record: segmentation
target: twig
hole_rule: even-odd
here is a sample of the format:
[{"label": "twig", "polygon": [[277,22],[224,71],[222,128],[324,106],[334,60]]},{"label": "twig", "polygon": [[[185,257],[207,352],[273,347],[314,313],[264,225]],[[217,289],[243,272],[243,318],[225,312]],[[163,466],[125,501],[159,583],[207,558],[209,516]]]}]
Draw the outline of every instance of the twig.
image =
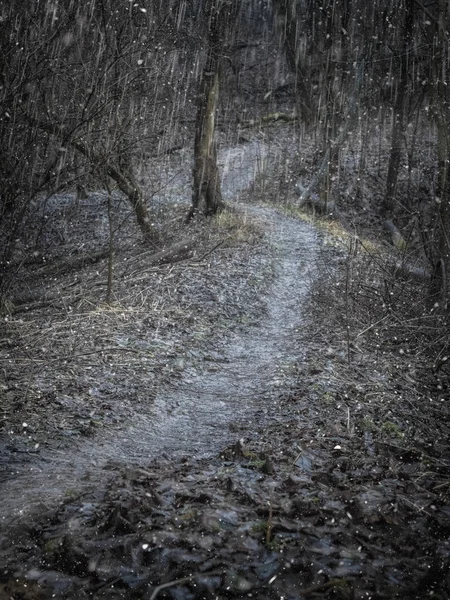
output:
[{"label": "twig", "polygon": [[361,331],[355,336],[355,339],[357,339],[364,334],[378,325],[388,318],[389,315],[384,315],[384,316],[374,323],[371,324]]},{"label": "twig", "polygon": [[420,0],[414,0],[417,5],[418,6],[419,6],[424,13],[434,24],[438,24],[438,20],[436,18]]},{"label": "twig", "polygon": [[214,575],[221,574],[221,571],[213,571],[211,572],[199,573],[188,576],[165,583],[158,586],[154,589],[151,596],[149,600],[155,600],[161,591],[180,584],[187,583],[193,580],[198,577],[203,576],[209,576]]},{"label": "twig", "polygon": [[352,262],[353,257],[355,249],[354,246],[354,239],[350,237],[350,245],[346,263],[346,270],[345,293],[345,305],[346,325],[347,359],[349,366],[351,362],[350,341],[350,327],[349,304],[349,299],[351,278]]},{"label": "twig", "polygon": [[213,248],[209,250],[204,254],[200,257],[191,262],[193,262],[197,263],[200,262],[208,256],[215,250],[223,244],[226,240],[231,239],[231,236],[227,236],[229,237],[223,239],[216,244]]},{"label": "twig", "polygon": [[[39,363],[45,363],[45,366],[58,362],[63,361],[68,361],[75,358],[80,358],[91,355],[96,354],[100,354],[104,352],[111,352],[120,351],[131,352],[137,354],[143,354],[146,352],[129,347],[115,346],[117,347],[111,347],[101,348],[97,350],[90,351],[74,354],[62,355],[56,358],[50,359],[40,359],[22,358],[24,359],[16,358],[14,362],[19,362],[23,360],[28,362]],[[0,356],[0,361],[4,362],[5,361],[9,362],[12,360],[8,357],[2,358]]]},{"label": "twig", "polygon": [[346,580],[338,579],[332,579],[330,581],[307,588],[299,589],[298,592],[300,597],[311,595],[321,591],[336,587],[343,587],[347,582]]},{"label": "twig", "polygon": [[108,260],[108,270],[106,292],[106,302],[109,306],[111,304],[113,283],[114,259],[114,233],[112,211],[112,193],[108,182],[106,178],[105,183],[107,191],[107,210],[109,230]]},{"label": "twig", "polygon": [[434,515],[427,511],[425,508],[418,506],[407,498],[405,497],[401,497],[401,500],[411,506],[420,513],[423,513],[430,517],[434,518]]},{"label": "twig", "polygon": [[100,591],[108,587],[114,586],[116,584],[122,581],[123,578],[124,577],[120,576],[115,578],[110,579],[105,582],[102,582],[90,588],[90,594],[95,594]]},{"label": "twig", "polygon": [[269,500],[269,512],[267,524],[266,535],[266,545],[269,545],[271,541],[272,536],[273,520],[273,506],[271,502]]}]

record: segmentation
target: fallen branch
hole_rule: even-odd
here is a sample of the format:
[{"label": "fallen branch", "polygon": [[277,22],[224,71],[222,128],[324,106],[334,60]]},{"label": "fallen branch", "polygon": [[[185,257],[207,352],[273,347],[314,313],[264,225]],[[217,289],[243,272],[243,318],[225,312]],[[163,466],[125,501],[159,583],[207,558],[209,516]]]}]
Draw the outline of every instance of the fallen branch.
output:
[{"label": "fallen branch", "polygon": [[200,262],[203,260],[213,252],[219,247],[227,240],[232,238],[232,236],[228,236],[228,237],[223,239],[219,242],[195,261],[196,262]]},{"label": "fallen branch", "polygon": [[95,264],[109,256],[109,250],[102,250],[96,253],[90,254],[76,255],[59,261],[51,265],[46,265],[36,271],[38,274],[53,275],[61,275],[69,271],[81,269],[86,266]]},{"label": "fallen branch", "polygon": [[166,249],[151,255],[145,262],[146,266],[160,265],[160,264],[177,262],[193,256],[195,252],[194,247],[197,240],[190,238],[186,238]]},{"label": "fallen branch", "polygon": [[335,588],[340,588],[344,587],[348,584],[347,580],[343,579],[338,579],[336,578],[322,584],[315,585],[308,588],[303,588],[298,590],[299,595],[300,597],[314,595],[319,592],[324,591]]},{"label": "fallen branch", "polygon": [[431,277],[431,272],[424,267],[415,266],[404,261],[398,261],[392,264],[392,269],[394,276],[401,277],[407,279],[413,279],[419,281],[428,281]]},{"label": "fallen branch", "polygon": [[194,257],[195,253],[194,247],[197,242],[197,239],[186,238],[176,243],[168,248],[152,254],[146,253],[135,262],[127,264],[127,268],[119,274],[119,277],[129,277],[138,274],[140,269],[147,269],[153,267],[157,267],[164,264],[170,263],[174,263]]},{"label": "fallen branch", "polygon": [[58,308],[62,305],[63,307],[66,306],[65,300],[69,300],[71,304],[83,298],[83,294],[77,294],[76,296],[72,296],[69,298],[57,295],[53,295],[46,297],[37,298],[28,302],[19,303],[21,299],[16,300],[17,304],[13,301],[12,313],[15,314],[23,312],[30,312],[51,306],[53,308]]},{"label": "fallen branch", "polygon": [[[406,279],[414,279],[420,281],[426,281],[430,279],[431,273],[426,267],[414,265],[409,263],[405,260],[395,260],[395,257],[389,256],[384,264],[380,261],[378,264],[389,276],[393,276],[394,278],[399,277]],[[366,252],[371,255],[371,253],[360,238],[359,242]]]},{"label": "fallen branch", "polygon": [[246,121],[244,121],[239,124],[241,128],[247,128],[268,125],[272,123],[279,122],[293,122],[297,121],[297,116],[279,112],[275,112],[262,117],[258,119],[253,119]]}]

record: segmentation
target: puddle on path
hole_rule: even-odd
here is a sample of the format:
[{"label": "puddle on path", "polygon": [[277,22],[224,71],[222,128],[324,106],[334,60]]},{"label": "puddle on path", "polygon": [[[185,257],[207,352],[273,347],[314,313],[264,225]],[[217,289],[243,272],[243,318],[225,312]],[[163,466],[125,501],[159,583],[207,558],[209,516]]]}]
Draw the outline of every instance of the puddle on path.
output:
[{"label": "puddle on path", "polygon": [[[233,334],[216,349],[220,360],[194,369],[187,369],[183,378],[169,388],[160,390],[154,403],[145,413],[139,412],[124,429],[81,442],[70,452],[42,452],[40,462],[20,469],[16,477],[6,482],[2,491],[2,519],[4,523],[42,504],[47,505],[69,490],[74,491],[100,484],[108,478],[111,467],[145,465],[148,461],[164,454],[171,458],[186,455],[209,456],[237,439],[232,425],[246,426],[251,432],[253,422],[276,416],[278,399],[293,383],[286,368],[296,359],[292,354],[292,340],[295,330],[302,327],[302,304],[309,288],[309,283],[315,272],[318,241],[315,231],[308,225],[270,208],[246,206],[245,210],[251,215],[265,221],[273,252],[274,279],[267,291],[267,312],[257,325],[249,326],[247,330]],[[224,183],[231,196],[248,185],[255,176],[248,163],[254,164],[253,151],[262,152],[255,147],[244,157],[237,152],[229,155],[224,172]],[[241,165],[242,175],[237,174],[232,161]]]}]

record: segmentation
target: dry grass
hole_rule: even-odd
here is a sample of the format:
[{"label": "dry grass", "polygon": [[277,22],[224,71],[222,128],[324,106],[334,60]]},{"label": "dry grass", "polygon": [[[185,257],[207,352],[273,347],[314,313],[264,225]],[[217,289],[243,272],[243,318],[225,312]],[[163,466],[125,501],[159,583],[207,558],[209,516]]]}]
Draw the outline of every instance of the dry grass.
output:
[{"label": "dry grass", "polygon": [[328,358],[318,355],[316,362],[326,363],[333,356],[333,375],[327,371],[325,388],[338,390],[352,416],[353,426],[366,431],[369,421],[381,439],[396,437],[404,448],[420,448],[435,467],[439,467],[441,454],[449,451],[435,444],[435,439],[450,440],[448,421],[450,407],[442,399],[449,387],[450,380],[447,363],[442,361],[449,349],[449,322],[433,312],[427,304],[428,282],[401,276],[392,269],[392,258],[384,250],[373,253],[360,245],[352,247],[352,251],[342,251],[337,259],[333,249],[325,250],[324,266],[319,279],[313,286],[310,308],[317,338],[318,348],[328,348]]},{"label": "dry grass", "polygon": [[214,217],[213,225],[217,228],[218,232],[227,234],[226,246],[237,245],[244,243],[254,244],[261,239],[264,232],[263,225],[256,219],[243,212],[235,210],[226,210]]},{"label": "dry grass", "polygon": [[[133,413],[140,402],[151,402],[155,387],[178,375],[180,358],[222,330],[229,330],[261,311],[258,289],[250,276],[265,268],[257,247],[264,230],[255,220],[239,212],[225,212],[212,219],[185,224],[186,206],[168,211],[161,226],[161,239],[167,240],[164,249],[183,238],[193,239],[194,256],[173,263],[151,266],[151,258],[156,250],[137,244],[130,245],[128,238],[118,238],[115,255],[112,302],[106,303],[106,259],[81,268],[55,271],[55,263],[50,260],[38,267],[41,271],[37,278],[35,264],[23,268],[20,278],[11,289],[12,296],[24,290],[38,301],[18,306],[3,302],[0,308],[4,316],[1,325],[0,361],[6,391],[3,395],[0,428],[14,433],[27,447],[57,439],[64,445],[67,430],[88,434],[99,427],[119,425]],[[84,235],[80,225],[79,244],[89,252],[89,232]],[[25,433],[22,427],[23,421],[30,424]],[[212,301],[218,297],[223,298],[223,302]],[[46,267],[52,274],[46,277]]]}]

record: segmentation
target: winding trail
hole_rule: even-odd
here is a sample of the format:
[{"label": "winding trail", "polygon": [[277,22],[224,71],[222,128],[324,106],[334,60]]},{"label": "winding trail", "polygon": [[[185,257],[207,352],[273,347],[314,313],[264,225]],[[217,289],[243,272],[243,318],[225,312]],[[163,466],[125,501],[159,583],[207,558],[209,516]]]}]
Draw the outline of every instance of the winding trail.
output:
[{"label": "winding trail", "polygon": [[[206,457],[237,440],[232,425],[239,423],[241,431],[251,431],[253,422],[273,417],[279,397],[293,384],[288,368],[297,357],[292,355],[292,341],[295,330],[302,327],[302,304],[308,291],[310,279],[314,276],[319,242],[314,229],[307,224],[287,216],[272,208],[240,205],[249,215],[264,221],[273,252],[274,278],[266,296],[267,310],[257,325],[249,326],[244,332],[234,333],[217,348],[218,358],[213,368],[204,366],[187,369],[182,379],[168,389],[161,389],[147,412],[138,414],[122,429],[87,440],[75,446],[71,453],[42,453],[40,462],[19,470],[16,477],[6,482],[2,491],[2,519],[4,524],[42,504],[48,505],[67,491],[101,485],[110,475],[111,466],[143,465],[160,456],[177,457],[188,454]],[[235,149],[225,164],[223,184],[229,198],[250,183],[254,176],[248,169],[251,152],[242,157]],[[241,178],[232,161],[240,165],[247,163]]]},{"label": "winding trail", "polygon": [[[152,410],[147,415],[142,415],[120,435],[103,442],[102,453],[119,462],[139,462],[163,453],[172,456],[191,454],[205,456],[218,450],[233,438],[228,426],[237,422],[248,421],[250,429],[253,418],[263,418],[273,410],[280,396],[292,382],[289,376],[289,367],[295,358],[292,354],[293,331],[302,325],[302,302],[308,290],[310,277],[315,267],[316,234],[309,225],[280,214],[272,208],[246,207],[247,211],[256,216],[265,218],[274,251],[275,278],[267,297],[268,310],[257,326],[249,327],[246,332],[232,335],[218,350],[221,356],[213,372],[199,367],[185,373],[185,377],[172,389],[159,392]],[[95,447],[87,452],[95,456]]]}]

